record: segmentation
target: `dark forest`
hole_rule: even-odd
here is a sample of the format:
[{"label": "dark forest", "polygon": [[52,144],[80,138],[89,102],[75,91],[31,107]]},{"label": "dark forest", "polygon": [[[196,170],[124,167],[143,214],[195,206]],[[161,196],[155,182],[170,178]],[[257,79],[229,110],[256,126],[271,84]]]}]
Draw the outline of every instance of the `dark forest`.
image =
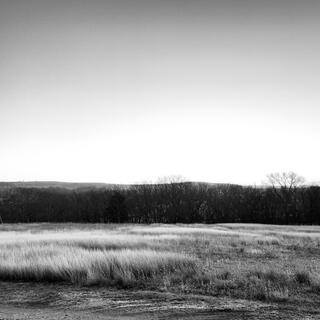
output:
[{"label": "dark forest", "polygon": [[2,223],[57,222],[111,223],[229,223],[233,222],[246,223],[289,224],[320,224],[320,186],[305,186],[300,183],[299,176],[269,175],[269,184],[263,187],[243,186],[227,184],[215,184],[169,181],[165,183],[121,186],[114,185],[107,187],[99,186],[92,187],[88,186],[71,189],[64,187],[46,187],[48,188],[14,186],[9,184],[5,187],[0,188],[0,214]]}]

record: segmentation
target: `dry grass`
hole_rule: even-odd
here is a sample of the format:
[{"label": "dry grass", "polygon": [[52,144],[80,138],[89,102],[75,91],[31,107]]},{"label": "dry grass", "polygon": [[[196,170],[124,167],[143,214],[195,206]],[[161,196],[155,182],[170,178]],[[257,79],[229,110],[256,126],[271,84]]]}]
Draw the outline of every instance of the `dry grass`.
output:
[{"label": "dry grass", "polygon": [[169,241],[178,238],[174,235],[134,235],[104,230],[62,231],[64,230],[44,232],[26,232],[8,231],[0,233],[0,279],[5,280],[50,281],[67,281],[78,284],[99,284],[103,283],[114,284],[126,284],[138,281],[154,278],[159,274],[175,272],[182,272],[186,270],[195,270],[195,259],[187,255],[161,250]]},{"label": "dry grass", "polygon": [[128,249],[114,250],[87,250],[82,248],[51,244],[37,243],[39,244],[2,245],[0,255],[0,278],[4,280],[50,281],[68,281],[77,284],[99,284],[104,283],[108,284],[117,283],[127,284],[134,281],[152,278],[160,274],[177,271],[194,270],[195,263],[193,259],[184,255],[170,252],[158,252],[151,250],[132,250]]},{"label": "dry grass", "polygon": [[172,226],[160,225],[109,225],[37,224],[35,225],[5,225],[0,227],[0,279],[5,280],[46,281],[65,281],[77,284],[97,284],[151,288],[184,293],[188,292],[251,299],[281,301],[290,299],[300,301],[309,300],[320,296],[320,228],[316,226],[280,226],[240,224],[212,225],[176,225]]}]

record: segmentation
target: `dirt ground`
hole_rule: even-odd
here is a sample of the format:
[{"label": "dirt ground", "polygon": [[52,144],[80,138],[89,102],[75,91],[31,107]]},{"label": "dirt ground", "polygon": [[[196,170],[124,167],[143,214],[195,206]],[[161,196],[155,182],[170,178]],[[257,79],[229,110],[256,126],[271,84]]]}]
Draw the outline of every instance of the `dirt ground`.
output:
[{"label": "dirt ground", "polygon": [[233,319],[237,320],[244,319],[320,319],[320,306],[292,304],[278,303],[266,303],[226,298],[219,298],[203,296],[187,295],[182,296],[164,292],[119,290],[100,287],[75,287],[68,285],[0,282],[0,320],[18,320],[22,319],[47,320],[61,320],[122,319],[202,319]]}]

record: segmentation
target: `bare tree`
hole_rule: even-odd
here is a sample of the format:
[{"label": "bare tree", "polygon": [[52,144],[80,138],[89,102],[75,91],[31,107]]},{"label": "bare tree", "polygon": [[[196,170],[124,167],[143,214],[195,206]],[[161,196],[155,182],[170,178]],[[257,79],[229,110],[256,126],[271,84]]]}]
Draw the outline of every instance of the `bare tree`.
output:
[{"label": "bare tree", "polygon": [[160,184],[166,184],[181,183],[186,182],[186,179],[181,175],[168,175],[170,176],[166,176],[158,178],[157,183]]},{"label": "bare tree", "polygon": [[298,187],[303,185],[305,182],[305,178],[293,172],[284,172],[280,173],[278,172],[276,173],[272,173],[268,175],[267,174],[267,179],[270,185],[274,188],[284,188],[290,190],[291,190]]},{"label": "bare tree", "polygon": [[183,202],[186,189],[186,181],[182,176],[178,175],[170,175],[172,176],[167,176],[159,179],[157,186],[161,195],[162,200],[165,205],[164,208],[164,215],[167,221],[171,223],[176,223],[179,221],[183,221],[185,217],[183,210]]},{"label": "bare tree", "polygon": [[268,185],[271,185],[273,191],[281,205],[285,218],[285,222],[287,225],[291,221],[297,223],[299,218],[297,209],[299,201],[298,196],[297,188],[303,186],[305,182],[305,178],[293,172],[284,172],[280,173],[278,172],[267,175]]}]

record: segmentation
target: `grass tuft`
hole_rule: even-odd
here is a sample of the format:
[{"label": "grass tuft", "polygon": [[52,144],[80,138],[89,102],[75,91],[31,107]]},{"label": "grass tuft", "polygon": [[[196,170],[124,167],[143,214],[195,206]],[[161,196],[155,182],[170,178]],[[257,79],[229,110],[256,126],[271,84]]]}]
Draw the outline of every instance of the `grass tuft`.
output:
[{"label": "grass tuft", "polygon": [[11,250],[1,250],[0,255],[0,279],[5,280],[46,281],[65,281],[77,284],[112,284],[124,282],[131,282],[154,278],[160,274],[176,272],[189,272],[195,270],[195,259],[185,255],[177,253],[148,250],[132,250],[128,249],[116,250],[87,250],[80,248],[71,248],[67,246],[61,246],[53,245],[49,246],[40,244],[31,246],[21,246],[13,251]]}]

